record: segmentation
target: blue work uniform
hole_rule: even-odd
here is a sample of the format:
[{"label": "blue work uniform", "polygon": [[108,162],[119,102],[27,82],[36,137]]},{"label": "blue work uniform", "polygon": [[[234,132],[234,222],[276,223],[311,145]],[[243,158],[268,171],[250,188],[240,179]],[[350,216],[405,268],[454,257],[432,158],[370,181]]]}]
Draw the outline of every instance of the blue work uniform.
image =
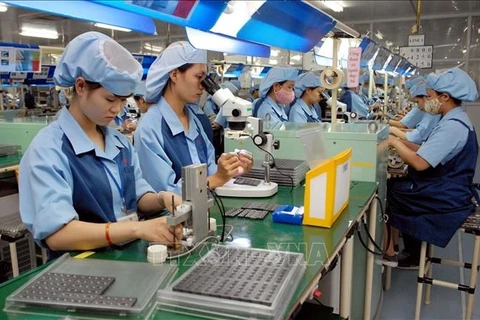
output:
[{"label": "blue work uniform", "polygon": [[410,142],[421,145],[424,142],[441,119],[441,115],[434,115],[426,113],[423,118],[418,124],[414,130],[406,133],[406,139]]},{"label": "blue work uniform", "polygon": [[189,130],[185,131],[183,126],[178,117],[162,96],[158,103],[152,106],[143,117],[134,134],[135,147],[139,155],[140,164],[147,182],[156,190],[166,190],[181,195],[181,169],[185,166],[197,163],[206,163],[208,168],[208,175],[216,174],[217,168],[215,161],[215,151],[204,130],[201,123],[190,108],[184,108],[189,120]]},{"label": "blue work uniform", "polygon": [[415,128],[421,121],[425,115],[426,113],[418,108],[418,106],[415,106],[399,121],[408,128],[411,129]]},{"label": "blue work uniform", "polygon": [[389,181],[388,195],[390,218],[392,226],[415,238],[440,247],[445,247],[458,229],[472,212],[474,208],[471,199],[475,192],[472,186],[478,153],[478,145],[475,131],[463,107],[458,107],[445,114],[417,153],[431,165],[427,170],[417,171],[411,166],[406,177]]},{"label": "blue work uniform", "polygon": [[187,104],[187,107],[189,107],[201,123],[204,130],[210,142],[213,144],[213,131],[210,119],[209,118],[200,108],[197,104]]},{"label": "blue work uniform", "polygon": [[255,100],[253,96],[251,95],[247,97],[246,100],[250,102],[253,102]]},{"label": "blue work uniform", "polygon": [[20,212],[24,223],[39,244],[46,247],[43,240],[74,219],[87,222],[102,223],[115,221],[129,212],[137,210],[137,202],[146,192],[155,192],[143,178],[136,151],[123,135],[108,127],[100,127],[105,139],[105,151],[98,148],[89,138],[68,110],[64,108],[56,121],[40,131],[31,143],[20,163]]},{"label": "blue work uniform", "polygon": [[265,120],[268,113],[270,116],[270,126],[274,126],[277,124],[288,121],[288,117],[283,107],[278,105],[271,97],[267,96],[259,107],[257,113],[257,117]]},{"label": "blue work uniform", "polygon": [[369,112],[368,106],[363,102],[360,96],[359,96],[354,92],[350,90],[347,90],[342,96],[339,101],[345,103],[347,106],[347,111],[351,112],[355,112],[358,116],[359,119],[373,119],[374,114],[371,112]]},{"label": "blue work uniform", "polygon": [[204,113],[209,117],[217,115],[219,112],[219,107],[216,105],[211,96],[209,96],[205,102],[203,109]]},{"label": "blue work uniform", "polygon": [[289,115],[289,122],[305,123],[306,122],[312,123],[321,122],[321,120],[317,114],[313,106],[308,106],[302,98],[298,98],[293,106],[291,107]]},{"label": "blue work uniform", "polygon": [[125,105],[120,113],[115,116],[114,121],[117,126],[120,126],[126,121],[127,117],[128,109],[126,105]]}]

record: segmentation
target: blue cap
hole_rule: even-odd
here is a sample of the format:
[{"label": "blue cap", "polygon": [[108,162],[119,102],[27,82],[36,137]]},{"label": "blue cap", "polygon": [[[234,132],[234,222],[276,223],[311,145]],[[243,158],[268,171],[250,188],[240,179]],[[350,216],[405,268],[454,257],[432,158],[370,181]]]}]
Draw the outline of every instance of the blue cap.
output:
[{"label": "blue cap", "polygon": [[385,81],[385,80],[384,76],[376,76],[374,80],[376,85],[384,85]]},{"label": "blue cap", "polygon": [[365,73],[360,76],[359,77],[359,84],[363,85],[367,82],[369,82],[369,74],[367,73]]},{"label": "blue cap", "polygon": [[237,90],[240,90],[241,88],[241,82],[238,80],[231,80],[230,82],[237,87]]},{"label": "blue cap", "polygon": [[132,93],[136,96],[141,96],[145,97],[146,93],[146,85],[144,81],[141,81],[135,88],[134,92]]},{"label": "blue cap", "polygon": [[141,66],[127,50],[109,37],[101,33],[95,32],[86,32],[74,38],[66,47],[54,72],[54,80],[56,85],[62,87],[72,87],[78,77],[82,77],[91,82],[99,83],[104,88],[113,94],[120,96],[128,96],[132,94],[136,86],[141,80],[143,74],[143,70]]},{"label": "blue cap", "polygon": [[457,67],[448,70],[439,75],[432,73],[427,76],[427,88],[443,93],[448,93],[452,97],[462,101],[472,102],[478,100],[478,92],[475,83],[469,75],[464,71]]},{"label": "blue cap", "polygon": [[196,49],[187,41],[179,41],[168,46],[156,59],[151,66],[148,72],[146,82],[146,101],[155,103],[159,101],[169,77],[170,72],[188,63],[198,63],[207,64],[207,54],[206,50]]},{"label": "blue cap", "polygon": [[311,72],[306,72],[297,77],[295,81],[295,94],[297,98],[300,98],[304,91],[308,88],[316,88],[321,86],[321,84],[318,76],[316,76]]},{"label": "blue cap", "polygon": [[259,88],[260,98],[265,98],[267,95],[270,89],[273,85],[275,83],[286,81],[295,81],[296,78],[299,71],[295,68],[287,67],[272,67],[266,75],[262,80]]},{"label": "blue cap", "polygon": [[233,95],[237,95],[239,90],[232,82],[225,82],[221,84],[220,83],[220,87],[229,89],[232,93]]},{"label": "blue cap", "polygon": [[250,95],[251,93],[252,95],[255,90],[259,90],[259,84],[256,84],[250,88],[249,91]]},{"label": "blue cap", "polygon": [[426,96],[426,84],[424,81],[420,81],[412,87],[410,89],[410,93],[411,97]]},{"label": "blue cap", "polygon": [[416,76],[411,78],[405,82],[405,87],[406,89],[410,89],[416,84],[420,82],[424,82],[425,80],[422,76],[418,75]]}]

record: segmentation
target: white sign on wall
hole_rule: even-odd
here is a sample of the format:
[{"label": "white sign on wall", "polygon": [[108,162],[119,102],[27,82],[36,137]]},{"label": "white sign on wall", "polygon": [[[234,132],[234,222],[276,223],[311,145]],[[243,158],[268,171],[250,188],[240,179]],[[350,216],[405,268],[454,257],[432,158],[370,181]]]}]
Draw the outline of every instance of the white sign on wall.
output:
[{"label": "white sign on wall", "polygon": [[431,68],[433,59],[433,46],[432,45],[428,46],[420,46],[404,47],[400,47],[400,55],[416,66],[420,68]]},{"label": "white sign on wall", "polygon": [[425,35],[409,35],[408,42],[408,46],[424,46]]}]

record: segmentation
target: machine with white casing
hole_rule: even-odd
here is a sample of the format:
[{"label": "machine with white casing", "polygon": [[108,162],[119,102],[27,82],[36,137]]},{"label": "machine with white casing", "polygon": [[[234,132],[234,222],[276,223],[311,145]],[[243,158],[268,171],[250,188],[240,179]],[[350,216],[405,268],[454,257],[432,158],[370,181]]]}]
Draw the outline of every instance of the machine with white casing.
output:
[{"label": "machine with white casing", "polygon": [[[222,89],[214,82],[209,77],[202,81],[203,86],[212,97],[213,101],[220,107],[229,124],[229,130],[225,130],[225,137],[237,140],[248,139],[252,139],[255,145],[265,152],[265,158],[263,164],[265,171],[265,176],[264,180],[237,178],[232,179],[223,186],[215,188],[215,192],[220,196],[235,197],[268,197],[277,193],[278,189],[278,185],[270,180],[270,169],[275,164],[271,156],[272,148],[278,149],[279,145],[278,141],[274,141],[273,134],[263,131],[263,120],[258,118],[252,117],[252,104],[245,100],[235,96],[227,89]],[[246,130],[248,122],[251,126]]]}]

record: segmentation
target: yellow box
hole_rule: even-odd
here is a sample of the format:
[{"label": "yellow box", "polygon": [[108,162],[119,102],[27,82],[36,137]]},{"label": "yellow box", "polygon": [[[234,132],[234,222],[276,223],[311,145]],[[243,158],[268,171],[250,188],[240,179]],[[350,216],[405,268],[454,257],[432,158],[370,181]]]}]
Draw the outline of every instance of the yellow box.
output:
[{"label": "yellow box", "polygon": [[306,184],[304,200],[304,205],[305,209],[304,213],[303,224],[306,225],[317,226],[330,228],[348,204],[350,192],[352,149],[348,149],[331,158],[324,161],[306,174]]}]

